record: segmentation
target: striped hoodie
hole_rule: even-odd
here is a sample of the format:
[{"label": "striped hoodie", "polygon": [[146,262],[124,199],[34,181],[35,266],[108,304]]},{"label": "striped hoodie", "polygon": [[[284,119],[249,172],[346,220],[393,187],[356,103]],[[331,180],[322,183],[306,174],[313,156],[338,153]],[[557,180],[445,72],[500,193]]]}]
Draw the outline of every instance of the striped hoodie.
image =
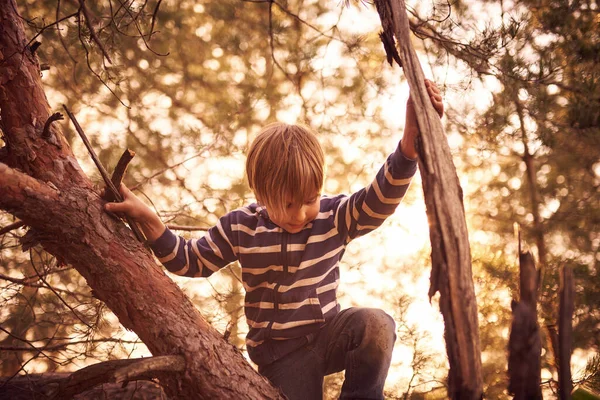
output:
[{"label": "striped hoodie", "polygon": [[175,274],[190,277],[207,277],[236,260],[240,262],[245,292],[245,313],[249,329],[246,340],[249,356],[258,365],[266,365],[307,343],[323,324],[333,318],[340,310],[336,295],[339,282],[339,263],[350,241],[377,228],[393,213],[403,197],[416,170],[416,162],[405,157],[399,147],[389,156],[370,185],[351,195],[321,196],[320,210],[316,218],[299,232],[291,235],[270,220],[266,209],[254,203],[225,214],[202,238],[187,240],[174,234],[168,229],[152,245],[152,249],[166,269]]}]

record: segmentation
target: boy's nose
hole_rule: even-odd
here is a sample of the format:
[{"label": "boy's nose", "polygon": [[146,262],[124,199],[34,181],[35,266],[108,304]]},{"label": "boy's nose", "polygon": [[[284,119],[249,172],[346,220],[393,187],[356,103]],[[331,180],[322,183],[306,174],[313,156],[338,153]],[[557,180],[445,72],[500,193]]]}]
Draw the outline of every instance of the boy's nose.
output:
[{"label": "boy's nose", "polygon": [[304,221],[306,217],[306,211],[304,206],[301,206],[296,209],[293,215],[293,218],[295,222],[299,222],[299,223]]}]

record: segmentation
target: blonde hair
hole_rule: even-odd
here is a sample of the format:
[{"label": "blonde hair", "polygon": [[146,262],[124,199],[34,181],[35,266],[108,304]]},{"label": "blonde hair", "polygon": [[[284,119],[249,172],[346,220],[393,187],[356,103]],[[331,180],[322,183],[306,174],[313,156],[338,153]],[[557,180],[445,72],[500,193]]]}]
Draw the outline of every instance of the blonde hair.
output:
[{"label": "blonde hair", "polygon": [[310,128],[300,125],[290,125],[283,123],[273,123],[264,127],[252,143],[249,150],[246,163],[246,172],[249,184],[257,199],[273,215],[283,215],[289,196],[294,204],[303,204],[311,195],[320,194],[323,185],[324,175],[324,155],[321,147],[315,135]]}]

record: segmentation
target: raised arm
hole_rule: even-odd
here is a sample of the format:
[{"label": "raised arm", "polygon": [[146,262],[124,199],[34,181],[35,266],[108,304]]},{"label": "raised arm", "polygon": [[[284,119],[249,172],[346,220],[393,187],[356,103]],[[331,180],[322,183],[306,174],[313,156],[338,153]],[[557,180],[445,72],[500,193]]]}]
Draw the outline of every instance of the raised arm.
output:
[{"label": "raised arm", "polygon": [[[418,155],[415,148],[415,140],[419,132],[417,121],[412,100],[410,96],[406,106],[406,120],[403,138],[394,153],[390,155],[370,185],[348,197],[342,198],[336,212],[336,221],[339,233],[346,236],[346,242],[363,235],[379,227],[395,210],[400,203],[406,192],[417,167],[416,159]],[[431,103],[442,118],[444,109],[441,94],[433,82],[426,80],[425,82]]]},{"label": "raised arm", "polygon": [[348,197],[342,198],[336,213],[336,222],[339,233],[346,237],[346,242],[370,232],[380,226],[395,210],[402,200],[417,169],[416,160],[412,160],[406,157],[402,152],[399,145],[395,152],[390,155],[375,177],[371,184]]}]

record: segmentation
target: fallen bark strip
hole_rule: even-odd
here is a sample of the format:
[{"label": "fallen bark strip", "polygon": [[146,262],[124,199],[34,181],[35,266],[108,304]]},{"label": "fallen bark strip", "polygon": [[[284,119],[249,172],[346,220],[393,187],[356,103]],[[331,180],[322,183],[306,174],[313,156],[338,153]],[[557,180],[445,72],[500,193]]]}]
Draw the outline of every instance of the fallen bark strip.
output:
[{"label": "fallen bark strip", "polygon": [[432,262],[430,298],[439,290],[440,294],[439,304],[445,321],[445,338],[450,367],[449,378],[449,396],[454,399],[481,399],[483,392],[479,336],[476,302],[472,275],[470,249],[461,189],[450,151],[439,116],[431,104],[424,82],[424,76],[417,56],[411,43],[409,23],[404,0],[376,0],[375,3],[381,18],[384,29],[392,29],[398,44],[401,63],[408,81],[420,131],[417,149],[429,224],[432,249]]}]

